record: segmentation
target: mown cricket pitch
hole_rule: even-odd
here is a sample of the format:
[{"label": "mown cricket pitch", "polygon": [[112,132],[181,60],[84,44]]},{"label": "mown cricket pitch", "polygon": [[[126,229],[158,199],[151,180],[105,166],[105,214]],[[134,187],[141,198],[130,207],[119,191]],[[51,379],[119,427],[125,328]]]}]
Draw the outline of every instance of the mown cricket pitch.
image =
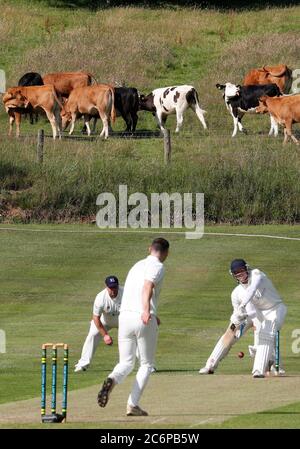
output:
[{"label": "mown cricket pitch", "polygon": [[[148,387],[145,391],[141,405],[149,412],[149,416],[140,418],[125,416],[126,399],[133,379],[132,376],[114,390],[106,408],[102,409],[97,405],[96,397],[101,384],[70,392],[69,396],[68,419],[68,424],[50,425],[50,427],[56,426],[81,427],[116,428],[120,427],[133,428],[157,428],[161,427],[170,428],[175,427],[194,428],[219,424],[232,417],[247,413],[257,412],[285,405],[300,400],[300,376],[273,377],[262,379],[252,379],[251,375],[227,375],[217,374],[210,376],[201,376],[196,374],[175,374],[157,373],[151,377]],[[40,397],[32,399],[0,405],[0,427],[16,426],[35,427],[46,427],[40,423]],[[61,399],[58,395],[58,404]]]}]

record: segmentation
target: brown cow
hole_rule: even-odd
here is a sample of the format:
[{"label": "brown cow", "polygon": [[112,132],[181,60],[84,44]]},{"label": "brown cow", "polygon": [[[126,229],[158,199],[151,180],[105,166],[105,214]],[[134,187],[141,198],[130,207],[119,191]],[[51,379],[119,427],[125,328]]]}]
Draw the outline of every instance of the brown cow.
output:
[{"label": "brown cow", "polygon": [[61,128],[60,109],[62,106],[56,94],[54,87],[49,85],[43,86],[21,86],[9,88],[3,97],[3,101],[5,108],[8,113],[10,126],[9,131],[9,135],[11,135],[14,121],[16,121],[16,136],[19,137],[20,133],[21,111],[25,109],[30,105],[35,110],[42,109],[46,114],[49,121],[52,127],[53,135],[54,140],[57,136],[61,137]]},{"label": "brown cow", "polygon": [[299,142],[296,138],[292,133],[292,123],[300,123],[300,94],[298,95],[290,95],[279,97],[274,97],[262,96],[259,101],[259,105],[256,109],[256,113],[265,113],[269,112],[271,116],[278,123],[284,125],[284,139],[283,144],[287,143],[289,137],[297,144],[299,145]]},{"label": "brown cow", "polygon": [[74,129],[76,119],[83,115],[88,134],[89,136],[91,133],[89,122],[92,116],[98,113],[103,123],[103,129],[100,135],[101,138],[104,134],[106,140],[108,136],[110,120],[115,121],[116,113],[114,103],[114,90],[112,86],[104,84],[95,84],[95,85],[77,88],[72,91],[68,99],[65,103],[61,112],[62,124],[64,130],[71,121],[71,127],[69,133],[71,135]]},{"label": "brown cow", "polygon": [[83,87],[88,86],[92,84],[92,80],[96,80],[91,73],[85,72],[59,72],[47,74],[43,76],[43,80],[44,84],[50,84],[54,86],[57,93],[62,96],[67,98],[70,94],[72,90],[79,87]]},{"label": "brown cow", "polygon": [[278,86],[282,93],[288,93],[291,87],[292,79],[292,70],[285,65],[281,64],[276,66],[266,66],[257,69],[253,69],[245,76],[243,84],[245,85],[262,84],[266,84],[273,83]]}]

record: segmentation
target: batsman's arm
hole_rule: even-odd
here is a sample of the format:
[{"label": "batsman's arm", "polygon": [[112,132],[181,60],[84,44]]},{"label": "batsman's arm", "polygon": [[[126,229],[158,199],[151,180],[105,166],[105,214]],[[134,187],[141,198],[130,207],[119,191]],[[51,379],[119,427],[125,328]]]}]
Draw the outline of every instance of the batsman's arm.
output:
[{"label": "batsman's arm", "polygon": [[110,337],[102,323],[101,324],[100,316],[96,315],[93,314],[93,319],[94,323],[98,330],[101,336],[103,337],[105,344],[109,345],[113,343],[113,341],[111,337]]},{"label": "batsman's arm", "polygon": [[149,322],[151,318],[150,311],[150,302],[153,294],[154,284],[154,283],[149,280],[145,280],[144,283],[142,291],[142,307],[143,311],[141,316],[143,323],[147,325]]},{"label": "batsman's arm", "polygon": [[262,279],[262,275],[260,274],[253,275],[255,274],[252,275],[253,278],[250,285],[245,290],[242,294],[241,300],[241,306],[245,307],[253,298],[257,290]]}]

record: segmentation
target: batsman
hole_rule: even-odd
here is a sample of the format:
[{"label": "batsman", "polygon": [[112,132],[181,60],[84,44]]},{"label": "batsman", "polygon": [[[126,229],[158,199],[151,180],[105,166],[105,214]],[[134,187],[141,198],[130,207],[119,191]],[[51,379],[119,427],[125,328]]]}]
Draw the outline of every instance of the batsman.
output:
[{"label": "batsman", "polygon": [[286,315],[287,309],[282,299],[270,280],[263,272],[258,269],[251,269],[244,259],[236,259],[231,262],[230,273],[239,285],[232,292],[231,298],[233,309],[233,313],[230,320],[230,324],[227,330],[217,343],[205,366],[199,370],[199,374],[213,374],[219,363],[228,353],[235,342],[253,326],[255,329],[255,346],[251,347],[254,357],[254,363],[252,373],[254,378],[261,378],[265,377],[266,372],[271,370],[275,362],[275,340],[277,331],[281,329]]}]

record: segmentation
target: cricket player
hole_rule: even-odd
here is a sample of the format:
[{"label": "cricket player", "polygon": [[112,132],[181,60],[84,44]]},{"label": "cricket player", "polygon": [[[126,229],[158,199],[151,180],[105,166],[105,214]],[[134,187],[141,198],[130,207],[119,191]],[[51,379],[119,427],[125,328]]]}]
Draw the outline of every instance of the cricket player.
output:
[{"label": "cricket player", "polygon": [[90,329],[82,349],[81,357],[75,366],[75,372],[85,371],[91,363],[94,354],[99,343],[102,338],[106,345],[112,345],[113,341],[108,332],[113,328],[118,328],[118,323],[119,311],[121,304],[123,292],[123,287],[119,285],[119,282],[117,277],[113,275],[106,277],[105,282],[106,288],[99,293],[97,295],[94,302],[92,319],[90,325]]},{"label": "cricket player", "polygon": [[98,394],[98,403],[100,407],[105,407],[114,386],[121,383],[133,369],[135,364],[136,348],[138,348],[140,356],[140,364],[133,387],[128,399],[126,412],[127,416],[145,416],[149,414],[139,406],[140,398],[147,383],[153,366],[157,342],[159,319],[157,315],[157,305],[165,271],[163,263],[168,256],[169,242],[162,238],[156,238],[152,243],[149,249],[150,255],[137,263],[130,269],[125,282],[122,303],[120,311],[118,339],[119,349],[119,362],[104,382],[102,387]]},{"label": "cricket player", "polygon": [[235,259],[231,264],[230,273],[235,279],[239,285],[233,290],[231,298],[234,311],[231,317],[231,323],[225,334],[221,337],[208,360],[205,367],[199,370],[199,374],[212,374],[220,362],[228,353],[234,343],[250,328],[254,325],[255,331],[255,346],[249,348],[254,358],[254,364],[252,373],[254,378],[260,378],[264,377],[267,370],[274,364],[275,354],[275,350],[274,346],[276,333],[282,327],[286,313],[286,307],[278,293],[269,279],[263,272],[257,269],[251,269],[243,259]]}]

